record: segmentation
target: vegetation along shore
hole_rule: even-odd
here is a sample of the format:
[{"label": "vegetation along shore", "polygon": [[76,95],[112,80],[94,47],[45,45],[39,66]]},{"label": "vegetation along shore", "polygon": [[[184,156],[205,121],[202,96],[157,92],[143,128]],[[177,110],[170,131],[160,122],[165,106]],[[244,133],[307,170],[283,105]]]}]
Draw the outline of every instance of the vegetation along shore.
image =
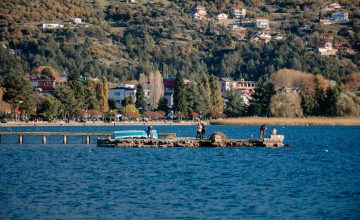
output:
[{"label": "vegetation along shore", "polygon": [[210,121],[210,124],[215,125],[221,125],[225,124],[230,125],[258,125],[266,123],[273,125],[360,125],[360,118],[352,117],[346,118],[348,117],[336,117],[332,118],[324,117],[315,117],[293,118],[283,118],[261,117],[238,117],[240,118],[218,119]]}]

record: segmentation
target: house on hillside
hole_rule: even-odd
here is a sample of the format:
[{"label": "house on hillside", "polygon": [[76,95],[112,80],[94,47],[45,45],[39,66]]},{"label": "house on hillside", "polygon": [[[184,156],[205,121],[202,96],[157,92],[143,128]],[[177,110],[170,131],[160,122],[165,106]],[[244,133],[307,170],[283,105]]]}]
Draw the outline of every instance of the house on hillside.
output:
[{"label": "house on hillside", "polygon": [[262,42],[266,44],[270,42],[271,38],[272,38],[271,35],[270,35],[266,33],[260,32],[259,32],[255,33],[255,34],[251,36],[250,41],[257,42]]},{"label": "house on hillside", "polygon": [[174,91],[174,87],[176,80],[175,76],[170,78],[163,78],[164,90],[164,98],[166,98],[168,102],[168,106],[171,107],[173,106],[173,99]]},{"label": "house on hillside", "polygon": [[341,9],[341,5],[338,3],[329,3],[327,6],[328,8],[333,9]]},{"label": "house on hillside", "polygon": [[336,23],[345,23],[349,22],[348,13],[346,12],[336,12],[332,14],[332,18],[331,19]]},{"label": "house on hillside", "polygon": [[269,19],[263,18],[257,18],[255,22],[256,22],[255,24],[256,28],[261,29],[269,29]]},{"label": "house on hillside", "polygon": [[336,54],[338,50],[334,48],[333,47],[331,42],[321,42],[316,45],[317,52],[318,51],[321,55],[325,56],[332,55],[336,55]]},{"label": "house on hillside", "polygon": [[241,19],[239,18],[244,19],[246,16],[246,9],[244,8],[232,8],[231,10],[231,14],[233,18],[237,19]]},{"label": "house on hillside", "polygon": [[227,96],[229,92],[234,91],[238,92],[240,95],[244,104],[249,106],[251,99],[252,101],[252,96],[255,92],[256,86],[256,82],[252,81],[244,81],[246,80],[242,79],[239,81],[235,81],[229,78],[221,78],[219,83],[221,88],[222,96],[226,99]]},{"label": "house on hillside", "polygon": [[65,78],[61,77],[55,77],[44,75],[37,75],[35,76],[31,76],[30,79],[31,84],[34,89],[35,87],[35,91],[42,95],[47,96],[56,89],[60,87],[64,86],[67,81]]},{"label": "house on hillside", "polygon": [[305,20],[301,22],[299,27],[298,28],[298,33],[303,35],[312,33],[313,31],[313,25],[310,21],[306,20]]},{"label": "house on hillside", "polygon": [[201,20],[206,18],[207,12],[205,8],[206,7],[200,6],[196,6],[192,8],[191,11],[192,15],[194,19]]},{"label": "house on hillside", "polygon": [[64,28],[64,25],[63,24],[55,23],[41,23],[39,26],[40,29],[47,30],[56,29],[60,29]]},{"label": "house on hillside", "polygon": [[[176,78],[174,77],[171,77],[167,78],[163,78],[164,90],[164,96],[167,100],[168,102],[168,106],[171,107],[172,107],[174,103],[173,100],[174,92],[174,88],[176,80]],[[184,79],[184,83],[187,84],[189,84],[193,82],[187,79]]]},{"label": "house on hillside", "polygon": [[71,24],[78,25],[85,24],[86,23],[83,19],[79,18],[71,18],[70,21]]},{"label": "house on hillside", "polygon": [[256,88],[256,82],[252,81],[246,81],[243,79],[242,79],[239,81],[235,81],[230,78],[224,77],[220,79],[220,83],[221,91],[223,96],[226,96],[227,93],[231,91],[236,90],[242,93],[243,94],[248,94],[250,95],[254,93]]},{"label": "house on hillside", "polygon": [[56,89],[65,85],[67,81],[65,77],[61,76],[60,75],[56,70],[47,66],[40,66],[32,70],[33,74],[27,77],[35,91],[41,95],[46,96],[51,95],[52,92]]},{"label": "house on hillside", "polygon": [[114,88],[112,88],[108,90],[108,98],[110,99],[114,99],[116,102],[118,106],[122,106],[122,101],[126,99],[128,97],[133,97],[135,102],[136,92],[137,91],[134,85],[126,84],[122,84],[124,85],[120,85]]},{"label": "house on hillside", "polygon": [[217,20],[227,20],[228,19],[228,15],[224,13],[221,13],[216,16]]}]

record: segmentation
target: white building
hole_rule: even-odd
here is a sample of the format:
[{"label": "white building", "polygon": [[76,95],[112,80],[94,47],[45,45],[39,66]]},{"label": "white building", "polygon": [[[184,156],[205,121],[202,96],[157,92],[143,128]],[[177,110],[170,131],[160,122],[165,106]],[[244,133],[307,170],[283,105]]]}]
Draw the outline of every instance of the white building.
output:
[{"label": "white building", "polygon": [[231,13],[232,17],[237,19],[241,18],[242,19],[246,17],[246,9],[244,8],[232,8]]},{"label": "white building", "polygon": [[269,20],[264,18],[260,18],[256,19],[256,28],[263,29],[268,29],[269,27]]},{"label": "white building", "polygon": [[40,28],[45,30],[46,29],[60,29],[64,28],[64,25],[57,23],[41,23],[39,26]]},{"label": "white building", "polygon": [[135,102],[136,92],[137,91],[134,85],[126,84],[113,88],[109,89],[108,94],[108,98],[110,99],[114,99],[116,102],[118,106],[122,106],[121,103],[124,100],[128,97],[133,97]]},{"label": "white building", "polygon": [[348,13],[346,12],[336,12],[332,14],[332,20],[337,23],[345,23],[349,22]]},{"label": "white building", "polygon": [[252,94],[255,92],[256,86],[256,82],[252,81],[246,81],[243,79],[242,79],[239,81],[235,81],[229,78],[221,78],[220,80],[220,84],[222,95],[224,96],[229,92],[235,90],[239,91],[242,94]]},{"label": "white building", "polygon": [[327,56],[328,55],[336,55],[337,51],[337,49],[335,49],[332,47],[332,43],[330,42],[321,42],[317,45],[317,49],[320,54],[323,55]]},{"label": "white building", "polygon": [[85,24],[85,21],[83,19],[79,18],[71,18],[70,21],[71,24],[77,25],[81,24]]},{"label": "white building", "polygon": [[228,19],[228,15],[224,13],[221,13],[216,16],[218,20],[227,20]]},{"label": "white building", "polygon": [[204,19],[206,18],[207,12],[205,8],[206,7],[200,6],[196,6],[191,9],[193,17],[195,18],[193,19],[200,19],[198,20]]}]

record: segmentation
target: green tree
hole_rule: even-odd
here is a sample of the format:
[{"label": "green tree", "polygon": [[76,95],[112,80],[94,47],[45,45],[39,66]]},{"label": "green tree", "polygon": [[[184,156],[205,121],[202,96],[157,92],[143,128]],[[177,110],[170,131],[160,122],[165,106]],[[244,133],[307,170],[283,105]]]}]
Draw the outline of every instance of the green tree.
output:
[{"label": "green tree", "polygon": [[86,80],[85,95],[85,103],[84,108],[87,109],[98,109],[99,107],[99,103],[96,97],[96,82],[92,79],[88,77]]},{"label": "green tree", "polygon": [[178,73],[176,79],[174,87],[174,105],[173,110],[174,108],[175,112],[180,112],[184,114],[186,114],[188,111],[188,106],[186,100],[186,93],[184,79],[182,74],[180,73]]},{"label": "green tree", "polygon": [[224,112],[227,116],[232,117],[238,117],[242,115],[244,110],[244,104],[240,94],[238,92],[234,91],[232,91],[227,97],[228,103],[227,101],[226,106]]},{"label": "green tree", "polygon": [[139,108],[139,112],[142,114],[146,112],[147,108],[147,104],[146,104],[144,91],[142,85],[139,83],[136,88],[137,88],[136,95],[136,100],[135,105],[138,110]]},{"label": "green tree", "polygon": [[309,116],[313,114],[314,108],[316,103],[315,102],[314,98],[308,95],[301,91],[299,94],[301,98],[301,104],[303,111],[304,116]]},{"label": "green tree", "polygon": [[270,104],[271,98],[275,93],[275,89],[273,84],[269,82],[265,82],[261,80],[260,80],[258,84],[255,92],[253,95],[253,99],[250,103],[249,109],[248,111],[250,115],[267,116],[271,115],[270,114],[270,110],[269,106]]},{"label": "green tree", "polygon": [[118,108],[116,100],[112,98],[109,98],[108,101],[109,109],[117,109]]},{"label": "green tree", "polygon": [[74,92],[69,86],[64,86],[66,87],[61,87],[55,90],[54,96],[62,103],[61,111],[65,118],[72,118],[78,115],[79,115],[81,108],[78,101],[76,100]]},{"label": "green tree", "polygon": [[36,107],[35,99],[33,95],[31,84],[27,80],[20,76],[14,75],[13,74],[8,76],[4,78],[3,86],[5,91],[4,93],[3,100],[7,102],[11,105],[13,111],[16,109],[18,109],[23,112],[21,113],[25,116],[34,111]]},{"label": "green tree", "polygon": [[336,105],[337,102],[341,92],[340,88],[337,86],[329,86],[326,93],[325,103],[324,101],[325,106],[322,108],[324,108],[324,112],[326,116],[336,116],[338,115]]},{"label": "green tree", "polygon": [[210,92],[211,108],[212,113],[221,114],[223,113],[223,99],[221,95],[221,90],[219,82],[217,77],[213,75],[211,75],[209,81],[209,85],[211,93]]},{"label": "green tree", "polygon": [[61,102],[57,99],[55,97],[49,96],[48,98],[47,96],[43,107],[44,112],[43,110],[42,114],[43,116],[50,121],[51,121],[60,116],[61,116]]},{"label": "green tree", "polygon": [[131,104],[134,104],[134,97],[133,96],[129,96],[127,97],[123,100],[121,101],[121,105],[124,106]]},{"label": "green tree", "polygon": [[158,104],[158,110],[163,112],[166,113],[167,113],[169,109],[168,105],[168,101],[165,97],[161,97]]},{"label": "green tree", "polygon": [[106,112],[109,110],[108,101],[108,82],[105,76],[103,76],[100,81],[97,85],[96,94],[97,98],[99,101],[99,105],[100,109],[102,112]]}]

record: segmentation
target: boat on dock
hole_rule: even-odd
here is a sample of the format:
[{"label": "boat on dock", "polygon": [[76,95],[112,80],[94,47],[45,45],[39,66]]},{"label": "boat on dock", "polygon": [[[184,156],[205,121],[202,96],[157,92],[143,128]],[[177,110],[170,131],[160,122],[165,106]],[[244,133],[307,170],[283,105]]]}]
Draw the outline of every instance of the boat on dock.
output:
[{"label": "boat on dock", "polygon": [[149,138],[154,139],[158,139],[158,134],[156,130],[147,131],[145,130],[126,130],[122,131],[116,131],[112,134],[111,138],[115,140],[120,139],[147,139]]}]

